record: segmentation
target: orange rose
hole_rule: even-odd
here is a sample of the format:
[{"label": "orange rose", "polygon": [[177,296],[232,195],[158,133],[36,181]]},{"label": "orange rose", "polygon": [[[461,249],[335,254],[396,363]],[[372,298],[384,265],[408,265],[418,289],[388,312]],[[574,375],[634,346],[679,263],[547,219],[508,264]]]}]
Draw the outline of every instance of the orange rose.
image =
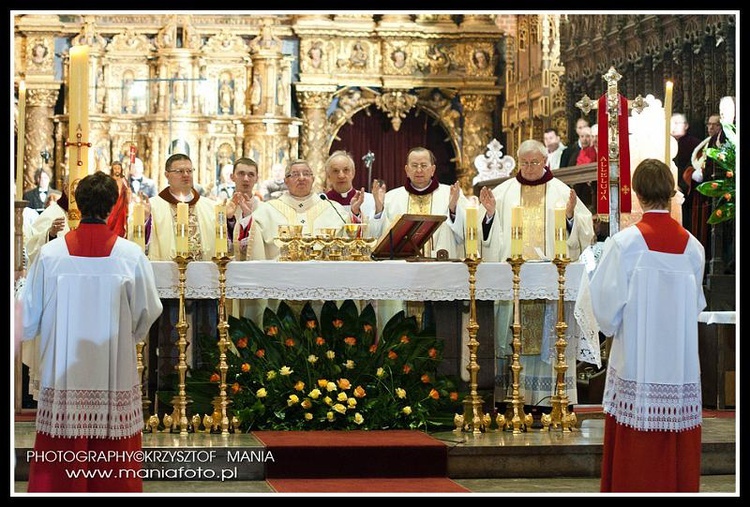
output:
[{"label": "orange rose", "polygon": [[348,379],[344,378],[341,378],[337,380],[337,384],[339,388],[343,390],[350,389],[351,385]]},{"label": "orange rose", "polygon": [[398,356],[395,352],[391,350],[388,354],[388,358],[392,360],[395,360]]},{"label": "orange rose", "polygon": [[251,368],[249,363],[243,363],[241,366],[242,373],[243,372],[249,372]]},{"label": "orange rose", "polygon": [[363,327],[364,331],[367,333],[368,333],[372,332],[373,328],[373,326],[369,324],[365,324]]},{"label": "orange rose", "polygon": [[363,387],[358,385],[354,390],[353,393],[356,398],[362,398],[366,396],[366,392],[364,388]]},{"label": "orange rose", "polygon": [[733,171],[727,171],[726,173],[726,177],[728,178],[732,178],[734,176]]},{"label": "orange rose", "polygon": [[430,382],[430,378],[428,374],[423,374],[421,377],[421,381],[426,384]]},{"label": "orange rose", "polygon": [[306,327],[309,329],[314,329],[316,326],[316,321],[314,320],[308,320],[306,323]]},{"label": "orange rose", "polygon": [[372,355],[373,354],[377,351],[377,344],[374,344],[369,347],[369,351]]},{"label": "orange rose", "polygon": [[290,338],[289,338],[285,340],[284,344],[288,347],[294,347],[295,345],[295,343],[294,339]]},{"label": "orange rose", "polygon": [[258,358],[263,358],[265,355],[265,350],[263,349],[258,349],[255,354]]},{"label": "orange rose", "polygon": [[278,333],[278,328],[275,326],[271,326],[266,330],[266,334],[270,336],[276,336]]},{"label": "orange rose", "polygon": [[434,388],[430,390],[429,396],[432,398],[436,400],[439,399],[440,396],[438,391]]},{"label": "orange rose", "polygon": [[409,364],[405,364],[402,369],[404,374],[409,374],[412,369],[412,368]]},{"label": "orange rose", "polygon": [[334,327],[338,329],[342,327],[344,323],[341,319],[335,319],[332,324],[333,324]]},{"label": "orange rose", "polygon": [[433,347],[428,350],[428,355],[431,359],[435,359],[437,356],[437,349],[436,349]]},{"label": "orange rose", "polygon": [[320,336],[318,336],[315,341],[316,345],[321,346],[325,344],[326,343],[325,339]]},{"label": "orange rose", "polygon": [[241,348],[239,349],[245,348],[247,347],[248,341],[247,337],[243,337],[237,340],[237,348]]},{"label": "orange rose", "polygon": [[410,341],[407,335],[402,335],[400,338],[400,343],[407,344],[410,342]]},{"label": "orange rose", "polygon": [[213,373],[210,378],[210,382],[218,382],[220,381],[220,377],[218,373]]},{"label": "orange rose", "polygon": [[730,201],[731,199],[731,194],[729,193],[725,193],[727,194],[723,194],[725,195],[723,196],[726,201]]},{"label": "orange rose", "polygon": [[458,393],[454,391],[450,393],[450,400],[455,402],[456,401],[458,400]]},{"label": "orange rose", "polygon": [[356,338],[349,336],[344,339],[344,343],[349,346],[355,346],[356,344]]},{"label": "orange rose", "polygon": [[232,384],[231,389],[233,394],[237,394],[241,389],[240,384],[237,382],[236,382]]}]

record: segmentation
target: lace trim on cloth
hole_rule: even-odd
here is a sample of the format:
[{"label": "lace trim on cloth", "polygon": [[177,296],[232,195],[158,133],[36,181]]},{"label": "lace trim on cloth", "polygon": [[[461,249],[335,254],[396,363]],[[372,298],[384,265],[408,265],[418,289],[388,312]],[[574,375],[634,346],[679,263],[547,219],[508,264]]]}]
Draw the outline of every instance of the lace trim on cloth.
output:
[{"label": "lace trim on cloth", "polygon": [[588,281],[588,275],[584,274],[581,280],[581,284],[576,302],[573,309],[575,320],[580,325],[580,335],[582,344],[579,354],[578,359],[597,366],[601,369],[601,348],[599,336],[599,327],[592,309],[590,291]]},{"label": "lace trim on cloth", "polygon": [[36,431],[55,437],[74,438],[78,437],[119,439],[133,436],[143,430],[142,399],[141,387],[137,385],[128,391],[72,390],[58,390],[47,387],[40,390],[36,418]]},{"label": "lace trim on cloth", "polygon": [[610,367],[607,372],[603,408],[604,412],[613,415],[618,423],[628,426],[640,431],[684,431],[700,426],[702,422],[702,396],[700,383],[695,383],[678,385],[668,384],[640,383],[620,378],[614,368]]}]

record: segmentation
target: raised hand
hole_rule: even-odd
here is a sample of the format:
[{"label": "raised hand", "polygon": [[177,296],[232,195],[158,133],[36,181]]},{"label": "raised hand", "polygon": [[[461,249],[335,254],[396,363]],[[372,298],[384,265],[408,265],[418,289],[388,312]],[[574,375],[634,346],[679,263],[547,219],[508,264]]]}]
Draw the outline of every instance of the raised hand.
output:
[{"label": "raised hand", "polygon": [[577,196],[575,191],[572,187],[569,194],[569,198],[566,205],[566,218],[569,220],[574,217],[574,212],[577,202]]},{"label": "raised hand", "polygon": [[449,207],[449,211],[455,214],[458,200],[462,192],[458,181],[450,186]]},{"label": "raised hand", "polygon": [[364,201],[365,190],[363,186],[360,190],[355,190],[355,193],[350,202],[351,212],[355,215],[359,216],[360,214],[361,206]]},{"label": "raised hand", "polygon": [[383,210],[384,204],[384,197],[387,190],[385,183],[378,179],[374,179],[372,183],[372,193],[374,198],[375,204],[375,212],[380,214]]},{"label": "raised hand", "polygon": [[496,210],[496,202],[495,197],[489,187],[483,186],[480,191],[479,201],[486,210],[486,217],[493,217]]}]

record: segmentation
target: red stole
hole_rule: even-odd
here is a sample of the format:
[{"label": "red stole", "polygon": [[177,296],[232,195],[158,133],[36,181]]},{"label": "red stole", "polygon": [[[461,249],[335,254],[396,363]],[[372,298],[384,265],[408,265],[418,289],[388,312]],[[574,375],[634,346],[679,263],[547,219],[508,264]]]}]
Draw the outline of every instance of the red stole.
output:
[{"label": "red stole", "polygon": [[89,257],[106,257],[110,255],[118,236],[104,223],[88,223],[82,222],[77,229],[69,231],[64,237],[70,254],[74,256]]},{"label": "red stole", "polygon": [[655,251],[680,254],[684,252],[689,239],[689,234],[687,230],[667,213],[649,212],[645,212],[639,222],[635,224],[643,236],[649,249]]},{"label": "red stole", "polygon": [[351,200],[354,196],[356,192],[355,188],[351,188],[347,193],[343,195],[333,189],[329,190],[325,195],[327,196],[329,200],[336,202],[344,206],[350,205]]}]

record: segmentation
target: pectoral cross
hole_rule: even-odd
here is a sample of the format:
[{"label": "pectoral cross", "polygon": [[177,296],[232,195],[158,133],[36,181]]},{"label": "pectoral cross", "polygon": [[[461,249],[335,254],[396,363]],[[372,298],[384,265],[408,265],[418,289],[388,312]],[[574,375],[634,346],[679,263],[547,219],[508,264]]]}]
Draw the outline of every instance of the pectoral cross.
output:
[{"label": "pectoral cross", "polygon": [[[597,209],[601,220],[609,222],[609,232],[610,236],[620,230],[620,212],[630,213],[630,171],[627,120],[630,109],[640,112],[649,105],[640,94],[632,101],[619,96],[616,83],[623,77],[611,66],[607,73],[601,77],[607,82],[607,92],[597,101],[593,101],[586,95],[575,105],[587,115],[591,109],[598,109],[602,106],[606,106],[606,119],[607,135],[603,137],[600,132],[597,153],[597,188],[595,193]],[[620,161],[621,147],[623,156],[626,160]],[[622,179],[620,168],[627,169],[627,173],[623,170]],[[603,125],[599,121],[599,132]]]}]

